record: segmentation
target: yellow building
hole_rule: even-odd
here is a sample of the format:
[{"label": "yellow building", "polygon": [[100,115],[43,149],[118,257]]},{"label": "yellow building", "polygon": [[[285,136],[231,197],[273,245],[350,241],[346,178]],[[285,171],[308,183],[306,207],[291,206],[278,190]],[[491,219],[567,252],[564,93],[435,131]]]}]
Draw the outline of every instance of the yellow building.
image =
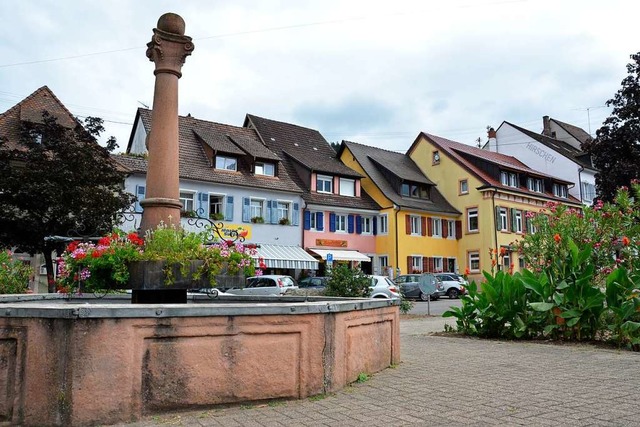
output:
[{"label": "yellow building", "polygon": [[437,186],[421,171],[413,160],[404,154],[389,151],[352,142],[343,141],[337,157],[349,167],[365,176],[361,181],[361,185],[372,198],[382,207],[378,219],[376,239],[376,267],[383,272],[392,268],[394,275],[421,272],[456,272],[464,270],[459,255],[458,241],[462,236],[461,212],[453,207],[438,190]]},{"label": "yellow building", "polygon": [[514,157],[489,151],[452,141],[423,132],[419,134],[407,153],[424,174],[434,183],[447,201],[458,211],[462,213],[462,238],[458,241],[456,257],[460,260],[460,272],[468,274],[471,279],[481,279],[481,272],[502,269],[516,271],[524,267],[523,261],[513,249],[513,243],[531,230],[527,214],[544,210],[547,202],[558,202],[580,209],[580,201],[567,193],[572,183],[531,169]]}]

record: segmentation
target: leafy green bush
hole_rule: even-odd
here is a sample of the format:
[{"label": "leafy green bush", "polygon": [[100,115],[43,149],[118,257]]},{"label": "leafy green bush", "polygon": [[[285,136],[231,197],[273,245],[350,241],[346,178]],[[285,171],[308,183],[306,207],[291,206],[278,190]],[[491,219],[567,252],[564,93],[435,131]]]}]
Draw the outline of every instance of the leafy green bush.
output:
[{"label": "leafy green bush", "polygon": [[325,291],[325,295],[329,296],[346,297],[368,297],[370,294],[371,279],[364,274],[360,269],[352,269],[346,265],[340,264],[331,269],[328,282]]},{"label": "leafy green bush", "polygon": [[14,259],[11,252],[3,250],[4,251],[0,251],[0,294],[10,294],[25,293],[28,288],[29,279],[32,273],[31,267],[18,260]]},{"label": "leafy green bush", "polygon": [[625,269],[618,268],[607,277],[606,294],[607,311],[604,317],[607,330],[611,334],[610,339],[620,347],[626,346],[637,351],[640,350],[640,276],[636,275],[630,277]]}]

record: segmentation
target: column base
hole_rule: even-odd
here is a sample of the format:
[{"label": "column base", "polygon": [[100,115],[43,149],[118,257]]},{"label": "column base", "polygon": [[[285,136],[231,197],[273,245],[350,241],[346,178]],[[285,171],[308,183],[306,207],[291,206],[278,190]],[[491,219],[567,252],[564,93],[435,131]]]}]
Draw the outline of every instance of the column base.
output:
[{"label": "column base", "polygon": [[143,207],[143,211],[141,223],[141,230],[143,233],[148,230],[154,230],[161,222],[167,225],[175,225],[180,228],[180,212],[182,208],[182,204],[178,199],[164,198],[148,198],[140,201],[140,205]]}]

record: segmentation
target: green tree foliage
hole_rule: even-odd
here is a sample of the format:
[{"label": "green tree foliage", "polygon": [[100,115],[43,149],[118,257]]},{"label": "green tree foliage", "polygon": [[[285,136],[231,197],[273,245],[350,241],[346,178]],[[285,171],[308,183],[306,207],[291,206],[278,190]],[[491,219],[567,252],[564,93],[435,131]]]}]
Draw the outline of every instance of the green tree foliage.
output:
[{"label": "green tree foliage", "polygon": [[596,182],[598,197],[605,201],[612,201],[618,187],[630,185],[631,181],[640,177],[640,51],[638,53],[631,55],[632,62],[627,65],[628,76],[622,81],[621,87],[612,99],[606,102],[606,106],[613,106],[612,115],[605,120],[602,127],[596,131],[596,136],[594,140],[585,142],[582,146],[583,150],[592,155],[594,166],[600,171],[596,175]]},{"label": "green tree foliage", "polygon": [[0,140],[0,246],[18,246],[20,250],[34,254],[42,251],[47,262],[47,273],[49,280],[49,290],[53,291],[53,264],[51,258],[51,250],[60,248],[50,241],[45,241],[45,237],[59,235],[65,236],[74,233],[97,236],[104,234],[112,229],[115,214],[132,204],[133,196],[123,191],[124,174],[117,169],[109,154],[117,146],[114,138],[110,138],[106,149],[100,146],[96,139],[103,130],[101,119],[88,118],[84,127],[79,125],[74,129],[63,127],[48,112],[43,112],[42,123],[22,122],[20,133],[20,143],[17,147]]},{"label": "green tree foliage", "polygon": [[325,289],[325,295],[329,296],[348,297],[368,297],[370,294],[371,279],[364,274],[360,269],[352,269],[346,265],[339,264],[331,270],[330,278]]}]

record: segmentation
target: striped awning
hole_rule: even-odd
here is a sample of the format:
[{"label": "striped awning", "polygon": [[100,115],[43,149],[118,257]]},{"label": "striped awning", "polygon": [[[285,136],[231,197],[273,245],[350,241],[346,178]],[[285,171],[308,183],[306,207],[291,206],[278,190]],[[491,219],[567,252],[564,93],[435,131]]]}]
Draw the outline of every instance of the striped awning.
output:
[{"label": "striped awning", "polygon": [[326,260],[328,254],[331,254],[334,261],[350,261],[371,262],[371,258],[355,250],[331,249],[322,249],[310,248],[309,250],[319,255],[322,259]]},{"label": "striped awning", "polygon": [[318,261],[299,246],[292,246],[265,244],[260,244],[257,250],[256,260],[261,257],[268,268],[303,269],[316,270],[320,267]]}]

